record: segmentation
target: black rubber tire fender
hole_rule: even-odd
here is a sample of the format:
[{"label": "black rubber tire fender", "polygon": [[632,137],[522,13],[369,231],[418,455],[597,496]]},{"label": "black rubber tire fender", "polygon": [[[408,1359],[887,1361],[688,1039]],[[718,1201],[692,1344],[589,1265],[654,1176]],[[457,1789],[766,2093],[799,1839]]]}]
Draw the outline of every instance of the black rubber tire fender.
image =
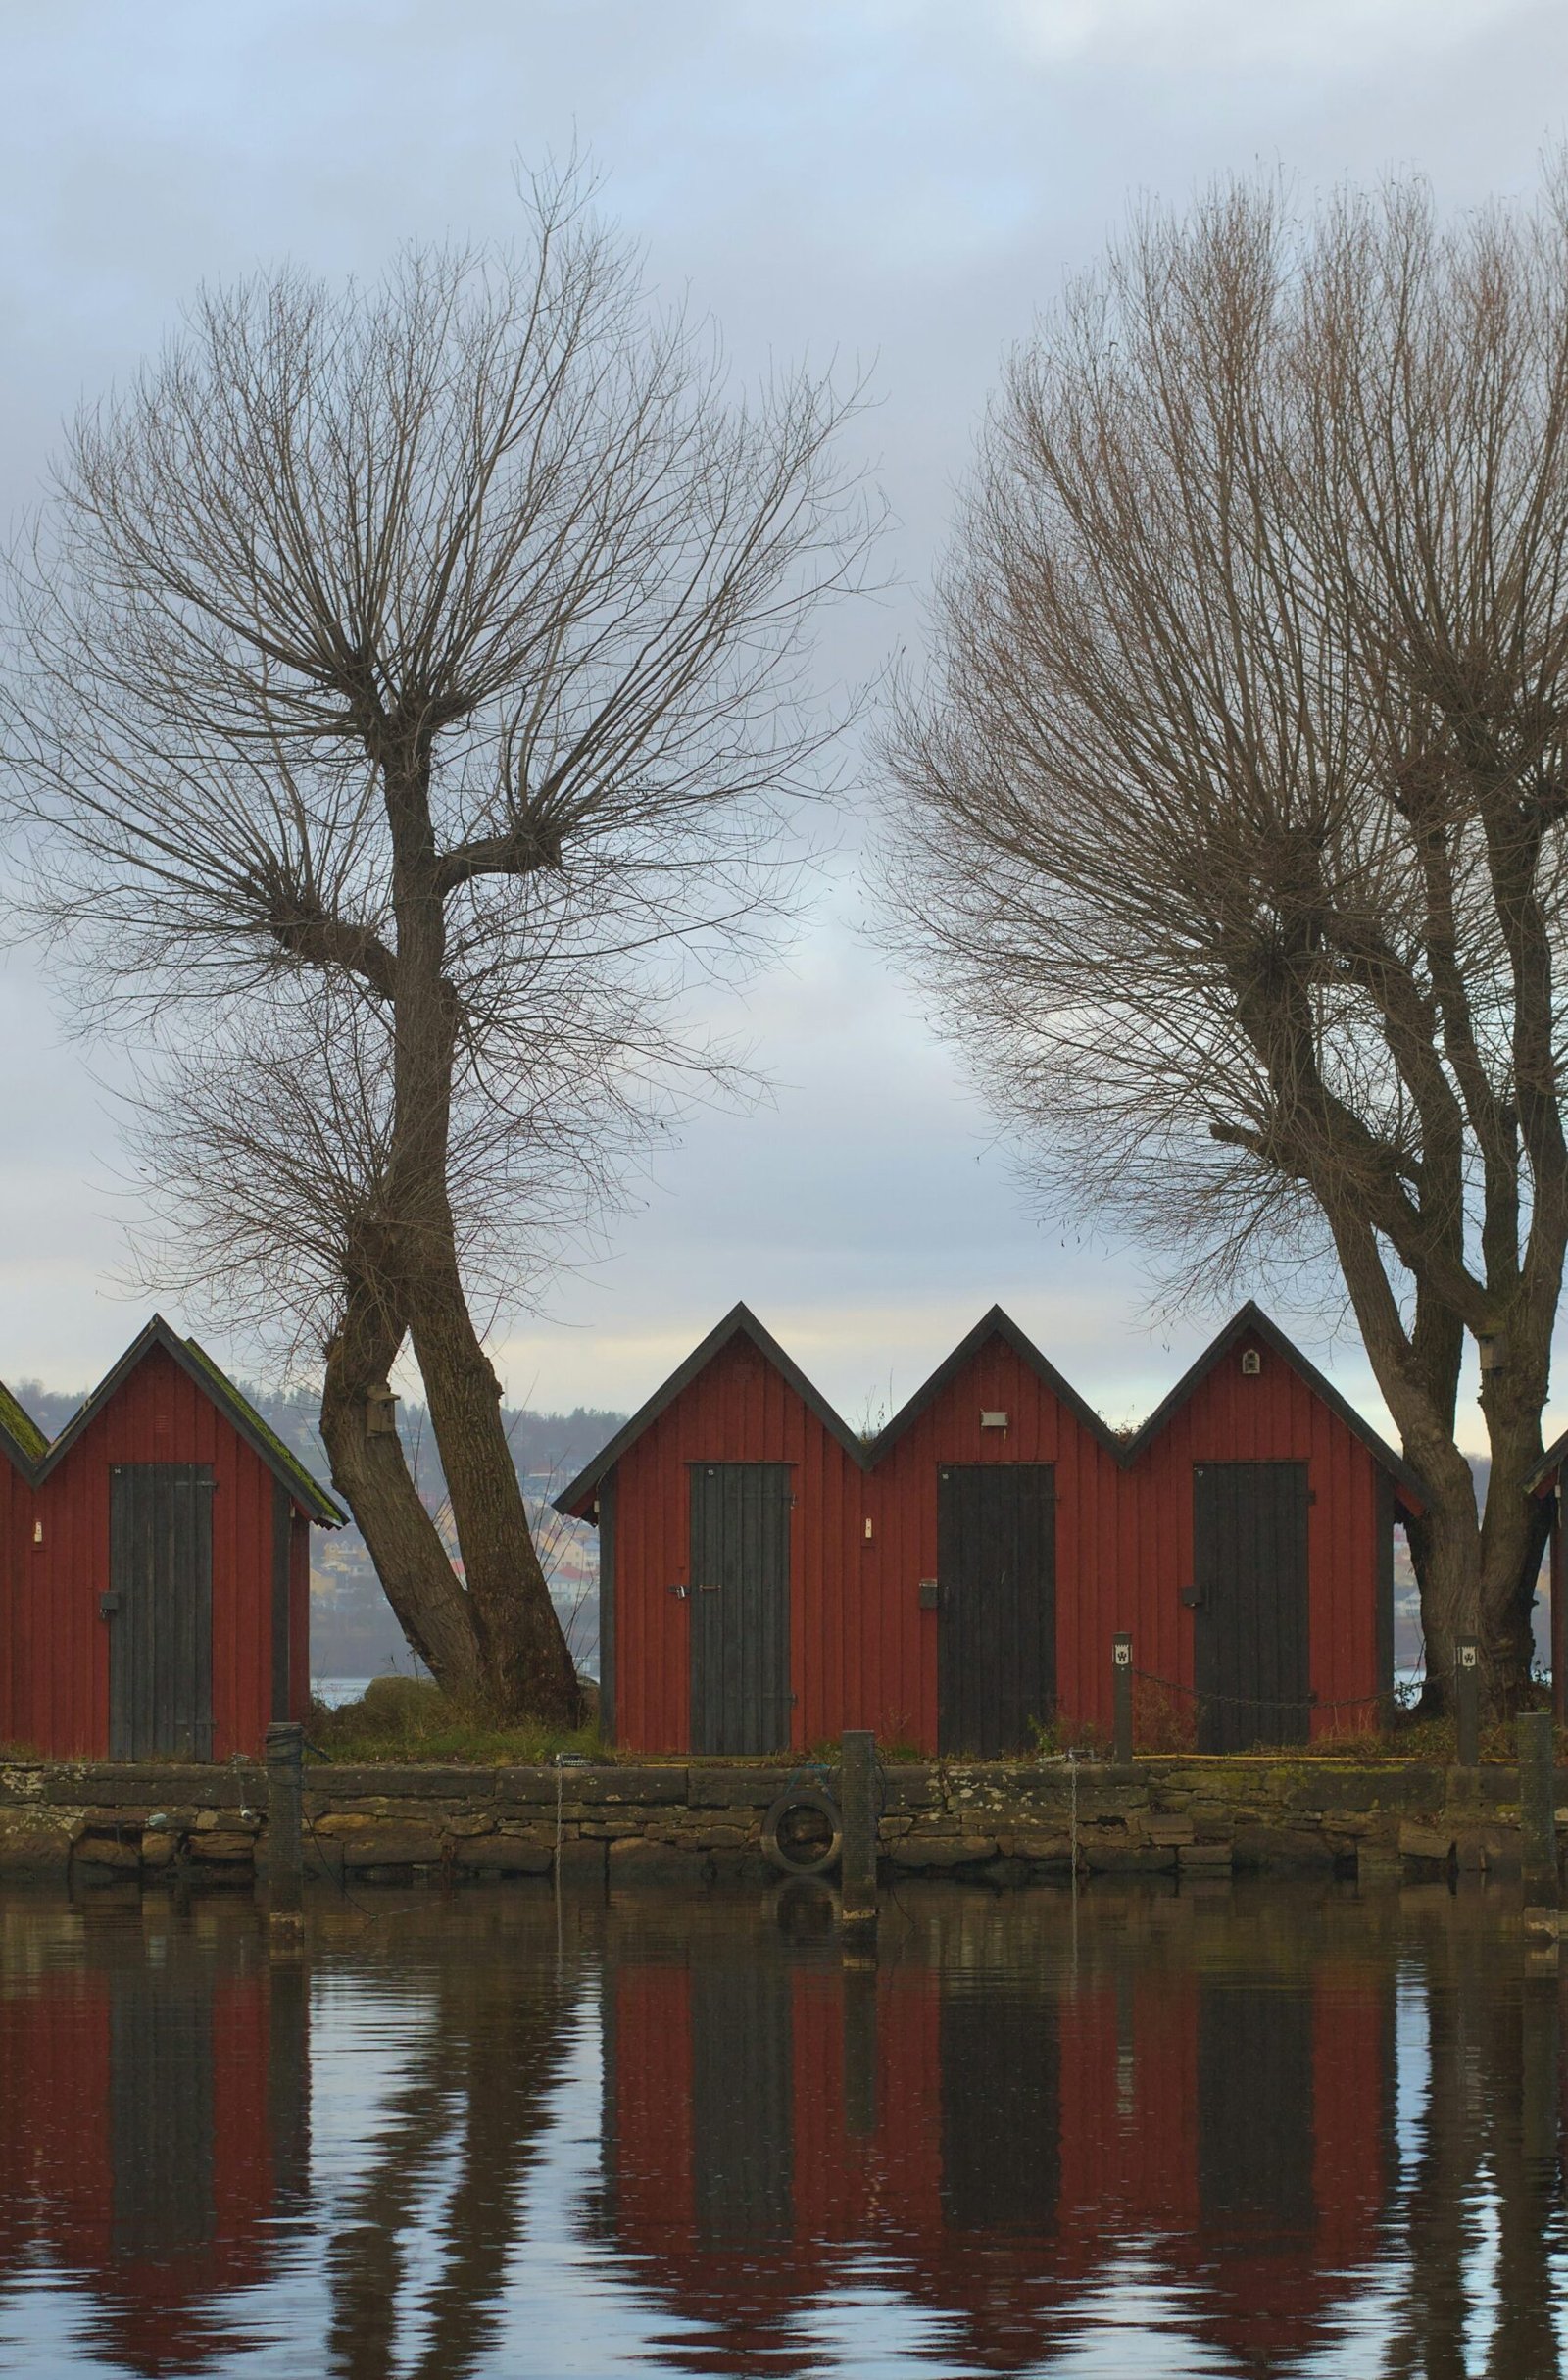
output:
[{"label": "black rubber tire fender", "polygon": [[[842,1849],[842,1816],[836,1799],[823,1787],[808,1784],[786,1789],[771,1805],[762,1821],[760,1840],[763,1853],[771,1863],[789,1877],[809,1877],[823,1875],[839,1864]],[[827,1818],[831,1831],[829,1845],[808,1859],[792,1859],[779,1841],[779,1827],[789,1813],[802,1809],[818,1811]]]}]

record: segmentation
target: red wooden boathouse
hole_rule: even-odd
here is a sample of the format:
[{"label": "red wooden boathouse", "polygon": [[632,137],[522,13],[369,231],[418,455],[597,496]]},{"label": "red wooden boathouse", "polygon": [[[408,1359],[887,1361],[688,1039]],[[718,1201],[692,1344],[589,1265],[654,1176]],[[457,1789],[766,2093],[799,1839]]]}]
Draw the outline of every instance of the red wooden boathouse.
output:
[{"label": "red wooden boathouse", "polygon": [[15,1399],[0,1389],[0,1739],[49,1757],[226,1759],[260,1754],[270,1720],[304,1717],[309,1698],[310,1525],[341,1526],[345,1514],[204,1352],[156,1315],[56,1439],[48,1443]]},{"label": "red wooden boathouse", "polygon": [[870,1445],[854,1434],[745,1306],[737,1306],[558,1500],[561,1511],[599,1524],[605,1727],[635,1750],[740,1754],[809,1746],[857,1725],[929,1752],[994,1755],[1029,1748],[1050,1719],[1111,1724],[1111,1638],[1125,1630],[1167,1731],[1216,1750],[1372,1728],[1392,1684],[1393,1528],[1398,1512],[1420,1510],[1418,1482],[1379,1436],[1255,1305],[1237,1314],[1137,1434],[1115,1434],[1000,1308],[993,1308]]}]

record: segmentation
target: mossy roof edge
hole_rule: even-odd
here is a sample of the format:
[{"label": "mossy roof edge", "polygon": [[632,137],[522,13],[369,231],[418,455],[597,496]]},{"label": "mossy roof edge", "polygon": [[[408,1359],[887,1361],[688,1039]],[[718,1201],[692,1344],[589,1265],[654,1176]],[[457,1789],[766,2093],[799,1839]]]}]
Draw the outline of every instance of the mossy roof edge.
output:
[{"label": "mossy roof edge", "polygon": [[194,1338],[185,1338],[183,1346],[223,1403],[236,1411],[254,1436],[263,1441],[277,1473],[297,1488],[302,1502],[335,1517],[336,1525],[346,1525],[349,1515],[274,1430],[270,1427],[239,1388]]},{"label": "mossy roof edge", "polygon": [[29,1462],[36,1463],[47,1453],[48,1441],[40,1427],[11,1392],[0,1382],[0,1432],[7,1434]]}]

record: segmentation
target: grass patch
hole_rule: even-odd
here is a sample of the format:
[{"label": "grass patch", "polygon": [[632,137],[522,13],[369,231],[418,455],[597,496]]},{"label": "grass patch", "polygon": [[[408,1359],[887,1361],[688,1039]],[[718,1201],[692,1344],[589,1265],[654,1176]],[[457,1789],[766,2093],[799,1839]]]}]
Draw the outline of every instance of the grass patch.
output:
[{"label": "grass patch", "polygon": [[564,1753],[594,1761],[612,1760],[613,1754],[603,1744],[596,1720],[570,1732],[531,1722],[502,1723],[455,1705],[432,1681],[389,1675],[371,1681],[362,1698],[334,1709],[313,1700],[306,1730],[310,1744],[337,1764],[452,1763],[498,1765],[546,1763]]}]

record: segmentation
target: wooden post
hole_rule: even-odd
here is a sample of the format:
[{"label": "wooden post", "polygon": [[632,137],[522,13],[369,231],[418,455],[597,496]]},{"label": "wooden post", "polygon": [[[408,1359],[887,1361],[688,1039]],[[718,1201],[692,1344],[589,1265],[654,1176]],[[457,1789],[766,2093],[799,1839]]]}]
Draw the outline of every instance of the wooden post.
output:
[{"label": "wooden post", "polygon": [[1454,1699],[1456,1729],[1456,1762],[1460,1768],[1473,1769],[1479,1764],[1479,1642],[1473,1637],[1460,1637],[1455,1642]]},{"label": "wooden post", "polygon": [[271,1927],[280,1934],[299,1933],[302,1925],[302,1787],[303,1728],[296,1722],[277,1722],[267,1727],[266,1752],[269,1791],[268,1860],[269,1899]]},{"label": "wooden post", "polygon": [[1558,1926],[1559,1887],[1555,1833],[1554,1787],[1554,1735],[1550,1711],[1521,1712],[1516,1721],[1518,1756],[1524,1922],[1527,1934],[1555,1940]]},{"label": "wooden post", "polygon": [[1128,1632],[1113,1635],[1113,1760],[1116,1767],[1129,1768],[1133,1765],[1133,1707],[1132,1637]]},{"label": "wooden post", "polygon": [[842,1829],[841,1873],[842,1919],[846,1926],[874,1925],[877,1918],[877,1866],[878,1833],[877,1781],[874,1735],[870,1731],[846,1730],[841,1737],[840,1791]]}]

